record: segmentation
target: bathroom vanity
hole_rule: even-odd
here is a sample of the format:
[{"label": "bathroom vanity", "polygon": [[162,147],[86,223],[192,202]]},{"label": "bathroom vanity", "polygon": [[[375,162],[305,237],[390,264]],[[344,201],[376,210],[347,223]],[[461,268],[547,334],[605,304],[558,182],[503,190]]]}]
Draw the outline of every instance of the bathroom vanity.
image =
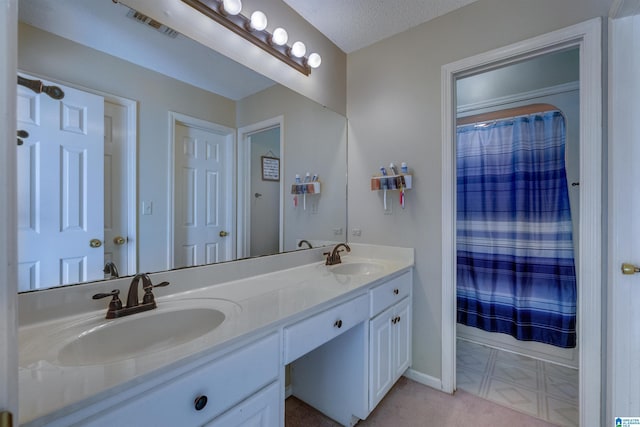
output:
[{"label": "bathroom vanity", "polygon": [[[87,295],[116,288],[123,292],[129,284],[124,280],[87,285],[85,289],[60,289],[32,294],[22,294],[21,306],[29,310],[40,308],[40,314],[24,319],[20,331],[20,424],[30,426],[109,425],[252,426],[284,426],[284,399],[292,394],[346,426],[366,418],[411,363],[411,320],[413,249],[353,244],[351,254],[343,255],[341,265],[325,266],[319,249],[152,275],[154,284],[168,279],[172,286],[155,290],[158,309],[117,319],[103,319],[108,305],[104,300],[96,305]],[[75,298],[85,299],[91,311],[73,314]],[[52,300],[67,301],[66,311],[54,306]],[[290,380],[285,385],[285,368],[290,365]]]}]

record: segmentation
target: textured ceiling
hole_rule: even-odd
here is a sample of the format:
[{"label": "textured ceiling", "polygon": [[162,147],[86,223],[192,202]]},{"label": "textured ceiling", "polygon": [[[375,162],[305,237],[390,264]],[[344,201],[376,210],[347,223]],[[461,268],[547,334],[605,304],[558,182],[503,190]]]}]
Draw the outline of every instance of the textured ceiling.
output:
[{"label": "textured ceiling", "polygon": [[349,53],[406,30],[471,3],[477,0],[299,0],[282,0],[326,36],[344,52]]}]

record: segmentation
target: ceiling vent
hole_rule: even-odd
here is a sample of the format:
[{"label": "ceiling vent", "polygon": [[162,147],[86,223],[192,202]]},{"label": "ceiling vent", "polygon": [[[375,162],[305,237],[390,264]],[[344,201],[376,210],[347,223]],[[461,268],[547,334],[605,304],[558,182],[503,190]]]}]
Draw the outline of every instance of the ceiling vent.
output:
[{"label": "ceiling vent", "polygon": [[129,9],[127,16],[138,22],[148,26],[165,35],[172,38],[176,38],[179,33],[175,30],[139,12],[132,9]]}]

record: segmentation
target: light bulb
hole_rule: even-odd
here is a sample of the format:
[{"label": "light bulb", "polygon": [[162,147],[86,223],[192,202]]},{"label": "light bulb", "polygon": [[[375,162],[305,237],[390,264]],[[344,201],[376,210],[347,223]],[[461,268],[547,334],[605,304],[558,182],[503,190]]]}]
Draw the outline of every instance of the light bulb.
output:
[{"label": "light bulb", "polygon": [[277,45],[282,46],[286,44],[288,40],[288,35],[285,29],[278,27],[273,32],[272,39],[271,39],[273,43]]},{"label": "light bulb", "polygon": [[239,14],[242,8],[242,5],[241,0],[223,0],[223,6],[224,12],[230,15],[235,15]]},{"label": "light bulb", "polygon": [[291,50],[291,54],[296,57],[300,58],[304,56],[306,52],[306,47],[303,42],[297,41],[292,45]]},{"label": "light bulb", "polygon": [[320,66],[321,62],[321,57],[319,54],[315,53],[311,53],[308,58],[307,62],[310,67],[313,68],[317,68]]},{"label": "light bulb", "polygon": [[263,12],[259,11],[254,11],[251,15],[250,23],[251,29],[255,30],[260,31],[264,30],[267,26],[267,18],[265,14]]}]

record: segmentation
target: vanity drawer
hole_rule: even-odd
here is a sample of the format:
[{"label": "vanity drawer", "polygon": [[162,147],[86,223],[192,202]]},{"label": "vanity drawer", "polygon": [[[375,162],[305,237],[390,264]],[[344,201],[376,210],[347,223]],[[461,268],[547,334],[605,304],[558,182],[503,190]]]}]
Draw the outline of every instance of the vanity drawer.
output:
[{"label": "vanity drawer", "polygon": [[288,364],[303,355],[327,342],[368,318],[367,295],[361,296],[301,321],[284,329],[284,363]]},{"label": "vanity drawer", "polygon": [[410,293],[412,284],[412,280],[411,271],[409,271],[381,285],[374,288],[370,291],[370,317],[372,318],[390,306],[400,301]]},{"label": "vanity drawer", "polygon": [[[143,394],[139,397],[97,414],[81,424],[91,426],[138,425],[173,426],[201,426],[277,379],[279,372],[279,338],[277,334],[273,334],[223,356],[209,363],[197,367],[173,380]],[[200,410],[196,410],[196,400],[206,396],[206,404]],[[205,401],[200,399],[201,404]]]}]

